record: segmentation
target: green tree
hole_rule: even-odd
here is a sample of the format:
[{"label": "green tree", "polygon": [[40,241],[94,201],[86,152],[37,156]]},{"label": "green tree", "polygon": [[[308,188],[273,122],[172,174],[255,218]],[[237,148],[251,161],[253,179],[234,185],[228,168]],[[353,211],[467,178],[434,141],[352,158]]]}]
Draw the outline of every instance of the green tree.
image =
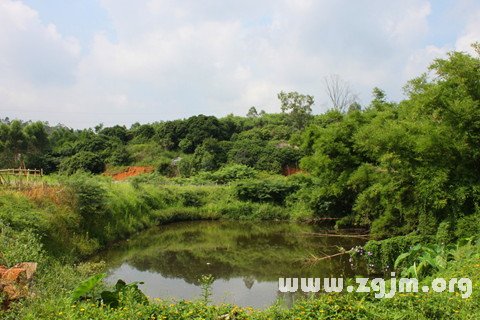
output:
[{"label": "green tree", "polygon": [[292,127],[299,129],[303,129],[307,125],[311,118],[312,108],[314,104],[314,97],[310,95],[304,95],[297,92],[289,92],[287,93],[282,91],[278,94],[278,98],[281,103],[281,109],[283,113],[288,113],[291,123]]},{"label": "green tree", "polygon": [[86,151],[81,151],[71,157],[65,159],[61,162],[60,167],[60,171],[67,174],[73,174],[79,171],[83,171],[97,174],[102,173],[105,169],[105,164],[103,159],[98,155],[92,152]]}]

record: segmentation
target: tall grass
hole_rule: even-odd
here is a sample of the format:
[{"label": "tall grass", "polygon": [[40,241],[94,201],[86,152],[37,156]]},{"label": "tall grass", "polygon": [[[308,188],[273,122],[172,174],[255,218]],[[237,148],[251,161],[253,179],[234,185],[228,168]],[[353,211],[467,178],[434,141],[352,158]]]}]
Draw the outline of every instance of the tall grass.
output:
[{"label": "tall grass", "polygon": [[53,256],[77,260],[89,255],[107,244],[130,236],[153,225],[179,221],[211,219],[260,220],[288,220],[290,215],[286,207],[272,203],[262,203],[238,200],[233,185],[190,185],[158,184],[154,181],[142,180],[133,180],[129,182],[114,182],[110,178],[85,174],[76,174],[69,177],[49,177],[49,183],[33,188],[22,190],[0,190],[0,222],[17,231],[27,230],[42,239],[46,250]]}]

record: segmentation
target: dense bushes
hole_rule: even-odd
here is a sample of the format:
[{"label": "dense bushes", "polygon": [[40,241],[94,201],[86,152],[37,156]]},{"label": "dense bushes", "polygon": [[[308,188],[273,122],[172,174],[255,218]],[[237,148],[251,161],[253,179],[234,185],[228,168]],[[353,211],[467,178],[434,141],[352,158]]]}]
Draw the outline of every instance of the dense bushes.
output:
[{"label": "dense bushes", "polygon": [[285,203],[286,197],[298,189],[298,186],[283,178],[270,178],[272,179],[260,180],[246,180],[236,183],[235,188],[236,195],[240,200],[258,202],[269,202],[281,205]]},{"label": "dense bushes", "polygon": [[25,229],[21,231],[15,230],[0,221],[0,265],[5,265],[9,268],[18,263],[30,261],[38,262],[43,267],[46,257],[43,247],[38,235],[36,235],[31,229]]},{"label": "dense bushes", "polygon": [[[434,77],[423,76],[409,82],[406,88],[408,98],[400,103],[391,103],[387,101],[383,92],[378,89],[374,89],[374,98],[367,108],[343,114],[332,111],[317,117],[304,133],[303,148],[308,155],[301,160],[301,167],[319,179],[317,186],[311,189],[312,197],[304,197],[318,216],[335,213],[341,217],[352,216],[341,220],[343,224],[350,222],[355,226],[369,227],[373,238],[380,239],[417,232],[424,235],[435,235],[439,226],[445,230],[444,221],[453,222],[450,227],[454,233],[461,234],[460,228],[454,222],[459,219],[471,220],[476,225],[477,219],[467,217],[478,215],[479,193],[479,180],[474,168],[479,163],[480,155],[477,151],[479,138],[477,128],[480,122],[479,96],[478,91],[479,59],[463,53],[452,53],[445,59],[438,59],[429,67]],[[473,230],[466,232],[472,234]]]},{"label": "dense bushes", "polygon": [[396,259],[401,253],[408,252],[410,248],[419,243],[425,244],[433,241],[433,237],[428,237],[416,235],[409,235],[405,236],[399,236],[379,241],[371,240],[366,244],[364,248],[366,252],[367,262],[371,268],[377,272],[384,272],[392,270]]},{"label": "dense bushes", "polygon": [[[58,185],[40,187],[24,195],[18,192],[1,191],[0,204],[0,221],[16,232],[27,231],[40,239],[50,255],[68,257],[76,259],[89,255],[108,243],[119,239],[123,239],[139,231],[156,224],[176,221],[220,218],[248,220],[255,219],[267,220],[276,219],[284,220],[290,218],[290,213],[283,204],[286,196],[295,191],[296,185],[283,178],[278,178],[274,183],[266,184],[261,180],[241,180],[251,184],[253,193],[262,192],[263,196],[246,200],[236,198],[234,186],[198,185],[181,186],[173,184],[153,184],[148,180],[139,177],[130,183],[114,183],[109,179],[83,173],[78,173],[68,177],[61,177]],[[227,169],[219,176],[225,181],[252,174],[252,169],[241,167]]]},{"label": "dense bushes", "polygon": [[250,167],[243,165],[234,164],[232,165],[226,166],[214,172],[202,172],[196,176],[197,179],[211,181],[215,183],[222,184],[227,184],[234,181],[248,179],[256,177],[258,175],[258,171]]},{"label": "dense bushes", "polygon": [[61,172],[68,174],[72,174],[78,171],[83,171],[97,174],[102,173],[105,169],[105,164],[102,158],[98,155],[92,152],[88,151],[81,151],[73,156],[65,159],[61,162],[59,167]]}]

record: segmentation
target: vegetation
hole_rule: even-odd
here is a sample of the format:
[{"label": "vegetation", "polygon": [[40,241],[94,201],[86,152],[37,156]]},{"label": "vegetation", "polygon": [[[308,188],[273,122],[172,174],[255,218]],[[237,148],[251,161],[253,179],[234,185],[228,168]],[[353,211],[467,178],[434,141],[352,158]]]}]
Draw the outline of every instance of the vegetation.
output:
[{"label": "vegetation", "polygon": [[[328,295],[298,303],[290,311],[275,307],[265,311],[253,311],[232,306],[209,306],[204,302],[150,303],[134,298],[136,286],[121,285],[108,295],[114,296],[118,308],[111,308],[95,298],[78,301],[73,308],[67,294],[91,273],[69,266],[111,242],[126,238],[147,227],[171,221],[209,219],[272,220],[337,218],[336,228],[352,227],[368,229],[373,240],[366,245],[367,260],[373,272],[396,270],[422,277],[436,275],[469,276],[478,287],[478,246],[476,242],[480,229],[480,179],[478,173],[480,158],[480,59],[461,52],[451,52],[446,59],[435,59],[427,73],[408,82],[405,87],[406,99],[398,103],[389,102],[381,89],[374,88],[372,101],[364,107],[354,104],[335,108],[321,115],[311,115],[313,97],[293,92],[279,94],[282,113],[268,114],[251,109],[246,117],[228,116],[223,118],[201,115],[180,120],[123,126],[78,130],[41,123],[4,119],[0,125],[0,167],[11,168],[23,163],[29,168],[42,168],[50,175],[42,187],[18,190],[2,188],[0,200],[0,263],[10,266],[23,260],[42,261],[37,297],[17,303],[3,318],[97,318],[108,319],[173,317],[177,318],[233,316],[237,318],[333,318],[356,319],[387,318],[450,319],[454,317],[468,319],[479,313],[478,290],[467,301],[445,294],[432,295],[412,294],[379,301],[367,296],[358,297],[354,294]],[[108,168],[129,165],[149,165],[157,168],[156,172],[121,183],[96,175]],[[290,168],[304,172],[286,177],[279,175]],[[480,55],[478,43],[475,48]]]}]

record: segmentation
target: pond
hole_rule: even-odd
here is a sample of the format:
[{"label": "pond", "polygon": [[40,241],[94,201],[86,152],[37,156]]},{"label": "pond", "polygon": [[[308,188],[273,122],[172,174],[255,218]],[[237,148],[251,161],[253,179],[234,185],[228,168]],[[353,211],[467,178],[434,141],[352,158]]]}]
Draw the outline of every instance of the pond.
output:
[{"label": "pond", "polygon": [[145,283],[139,286],[146,295],[153,298],[172,299],[178,300],[185,299],[191,300],[200,298],[202,290],[198,279],[203,275],[213,274],[215,280],[212,286],[213,293],[211,299],[215,303],[231,303],[258,308],[268,307],[279,299],[286,305],[291,305],[296,296],[278,291],[278,277],[334,277],[351,276],[355,273],[349,262],[349,255],[343,255],[311,263],[313,255],[319,257],[339,252],[338,246],[347,249],[365,243],[361,238],[345,236],[322,236],[326,231],[311,225],[280,222],[198,221],[176,223],[152,228],[128,240],[117,244],[95,258],[106,261],[109,271],[108,282],[114,284],[119,278],[127,282],[140,281]]}]

